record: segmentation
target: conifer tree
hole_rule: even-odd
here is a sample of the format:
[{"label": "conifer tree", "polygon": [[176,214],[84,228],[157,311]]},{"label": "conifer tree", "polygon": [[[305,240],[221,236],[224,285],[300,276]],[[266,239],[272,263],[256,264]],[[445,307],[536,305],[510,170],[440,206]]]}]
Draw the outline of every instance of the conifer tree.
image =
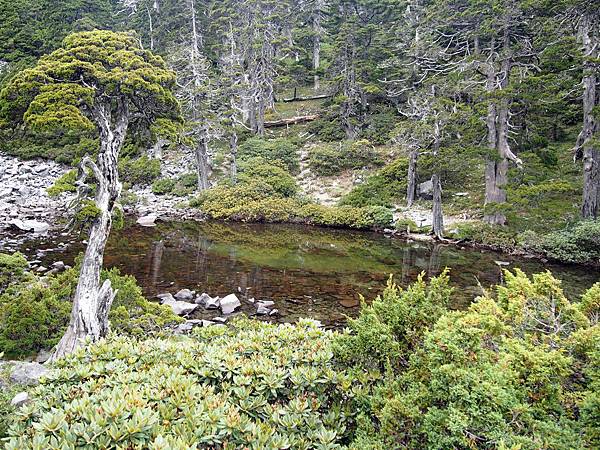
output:
[{"label": "conifer tree", "polygon": [[88,209],[92,219],[87,247],[82,261],[77,288],[74,297],[70,323],[54,354],[54,359],[74,351],[86,338],[95,341],[106,335],[109,326],[108,313],[116,293],[108,280],[99,284],[105,246],[111,229],[112,215],[117,208],[122,187],[118,172],[118,158],[129,128],[133,122],[149,125],[158,117],[172,115],[177,112],[177,103],[171,91],[174,84],[174,74],[167,69],[162,59],[140,48],[136,40],[129,34],[106,31],[74,33],[65,39],[61,48],[41,58],[35,67],[24,71],[14,78],[1,94],[4,103],[12,120],[22,120],[30,127],[46,129],[55,128],[96,128],[99,134],[100,146],[96,159],[86,155],[81,161],[79,185],[83,193],[86,180],[96,183],[94,200]]}]

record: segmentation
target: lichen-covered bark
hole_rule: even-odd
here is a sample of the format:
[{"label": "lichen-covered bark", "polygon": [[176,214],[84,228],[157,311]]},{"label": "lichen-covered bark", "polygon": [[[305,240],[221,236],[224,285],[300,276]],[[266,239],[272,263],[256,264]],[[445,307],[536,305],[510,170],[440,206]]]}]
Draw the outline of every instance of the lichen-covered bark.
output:
[{"label": "lichen-covered bark", "polygon": [[415,199],[417,184],[417,162],[419,153],[419,149],[414,148],[410,150],[409,158],[409,162],[407,176],[407,193],[406,197],[407,203],[407,207],[411,207],[413,204]]},{"label": "lichen-covered bark", "polygon": [[112,119],[110,104],[95,106],[92,113],[100,132],[100,149],[96,164],[88,156],[82,160],[82,167],[91,171],[96,181],[95,203],[101,213],[92,222],[87,247],[81,265],[77,287],[73,300],[73,305],[69,326],[56,348],[51,360],[57,359],[72,352],[87,339],[93,342],[105,336],[109,329],[108,315],[116,293],[112,288],[109,279],[100,284],[100,276],[103,264],[103,256],[107,240],[110,233],[112,212],[121,192],[121,186],[118,175],[118,156],[124,141],[128,125],[128,114],[126,101],[120,101],[117,106],[116,119]]},{"label": "lichen-covered bark", "polygon": [[585,14],[580,20],[580,35],[582,42],[586,61],[584,65],[583,88],[583,126],[576,143],[576,157],[583,159],[583,173],[584,177],[582,203],[582,216],[587,219],[597,218],[600,200],[600,147],[594,139],[599,127],[598,122],[594,114],[594,110],[597,106],[597,87],[598,79],[594,65],[591,59],[596,58],[600,47],[599,31],[593,29],[593,20]]}]

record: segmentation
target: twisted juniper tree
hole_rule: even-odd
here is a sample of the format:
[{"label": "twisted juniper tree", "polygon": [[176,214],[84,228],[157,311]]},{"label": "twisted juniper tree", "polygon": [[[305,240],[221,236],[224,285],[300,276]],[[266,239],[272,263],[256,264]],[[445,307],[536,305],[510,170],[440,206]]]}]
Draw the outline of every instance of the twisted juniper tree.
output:
[{"label": "twisted juniper tree", "polygon": [[102,285],[100,279],[104,251],[111,227],[111,218],[121,194],[117,161],[130,125],[150,125],[155,119],[177,111],[177,103],[171,91],[175,76],[166,67],[162,59],[140,48],[136,40],[130,34],[96,31],[71,34],[65,39],[61,48],[41,58],[35,67],[25,70],[15,77],[2,93],[3,103],[8,106],[8,114],[12,120],[22,120],[26,125],[36,128],[97,128],[100,144],[96,160],[87,155],[81,160],[79,186],[84,187],[86,178],[91,177],[96,186],[94,198],[94,216],[91,224],[88,243],[82,262],[69,327],[56,348],[54,359],[70,353],[81,344],[84,338],[96,341],[108,332],[108,313],[116,293],[107,279]]}]

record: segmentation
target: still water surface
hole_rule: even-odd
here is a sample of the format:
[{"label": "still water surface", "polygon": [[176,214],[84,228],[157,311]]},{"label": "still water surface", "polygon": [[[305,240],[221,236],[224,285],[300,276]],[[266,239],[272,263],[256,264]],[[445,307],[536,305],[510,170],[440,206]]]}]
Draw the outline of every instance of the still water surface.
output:
[{"label": "still water surface", "polygon": [[[459,248],[448,245],[418,243],[389,238],[379,234],[288,225],[203,223],[161,223],[155,228],[130,227],[120,231],[113,231],[106,251],[105,264],[135,276],[148,298],[155,298],[156,294],[167,292],[176,293],[181,287],[220,296],[235,292],[241,297],[244,313],[253,313],[255,309],[248,299],[273,300],[280,313],[279,321],[293,321],[300,317],[311,317],[331,326],[341,325],[347,316],[356,316],[361,294],[369,301],[383,289],[390,274],[403,286],[415,280],[419,273],[424,272],[430,276],[438,274],[446,267],[451,268],[451,281],[456,289],[452,307],[465,307],[486,288],[501,281],[501,270],[496,261],[510,262],[509,268],[519,267],[529,274],[549,269],[560,279],[571,297],[576,297],[600,278],[595,269],[542,263],[536,260],[517,258],[493,252]],[[69,264],[83,246],[75,244],[60,257]]]},{"label": "still water surface", "polygon": [[[222,297],[235,291],[243,302],[242,311],[248,314],[255,313],[255,307],[248,299],[273,300],[280,313],[276,321],[293,321],[301,317],[311,317],[331,326],[342,325],[347,317],[358,314],[361,293],[368,301],[380,293],[391,273],[399,285],[406,286],[423,271],[429,276],[437,275],[446,267],[451,268],[451,278],[455,291],[452,308],[464,308],[485,288],[501,282],[502,272],[496,261],[510,262],[509,268],[519,267],[529,274],[549,269],[560,279],[571,298],[575,298],[600,278],[596,269],[583,267],[546,264],[536,260],[511,257],[500,253],[470,249],[461,249],[455,246],[404,241],[374,233],[285,225],[172,222],[159,224],[155,229],[132,226],[112,233],[105,253],[105,264],[109,267],[119,267],[123,273],[134,275],[148,298],[153,299],[158,294],[186,288]],[[42,258],[44,265],[60,259],[69,265],[84,247],[76,242],[58,254],[51,252]],[[32,250],[57,244],[55,238],[32,246]],[[195,317],[213,318],[216,312],[202,312]]]}]

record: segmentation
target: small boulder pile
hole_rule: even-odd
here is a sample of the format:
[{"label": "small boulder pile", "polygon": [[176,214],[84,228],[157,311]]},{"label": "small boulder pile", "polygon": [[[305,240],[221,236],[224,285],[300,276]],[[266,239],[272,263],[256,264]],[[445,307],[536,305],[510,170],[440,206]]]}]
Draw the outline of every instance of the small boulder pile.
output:
[{"label": "small boulder pile", "polygon": [[[183,317],[187,317],[201,308],[207,311],[220,311],[223,317],[214,317],[209,320],[205,319],[190,319],[176,328],[175,332],[181,334],[189,332],[195,327],[203,327],[215,325],[221,325],[227,322],[229,316],[235,313],[242,305],[242,303],[236,294],[230,294],[222,298],[217,296],[213,297],[205,292],[198,294],[194,291],[189,289],[181,289],[176,294],[166,293],[157,295],[163,305],[170,306],[175,314]],[[247,301],[256,307],[255,315],[260,316],[268,316],[272,317],[278,314],[278,310],[274,308],[274,302],[265,300],[257,301],[252,298]]]}]

